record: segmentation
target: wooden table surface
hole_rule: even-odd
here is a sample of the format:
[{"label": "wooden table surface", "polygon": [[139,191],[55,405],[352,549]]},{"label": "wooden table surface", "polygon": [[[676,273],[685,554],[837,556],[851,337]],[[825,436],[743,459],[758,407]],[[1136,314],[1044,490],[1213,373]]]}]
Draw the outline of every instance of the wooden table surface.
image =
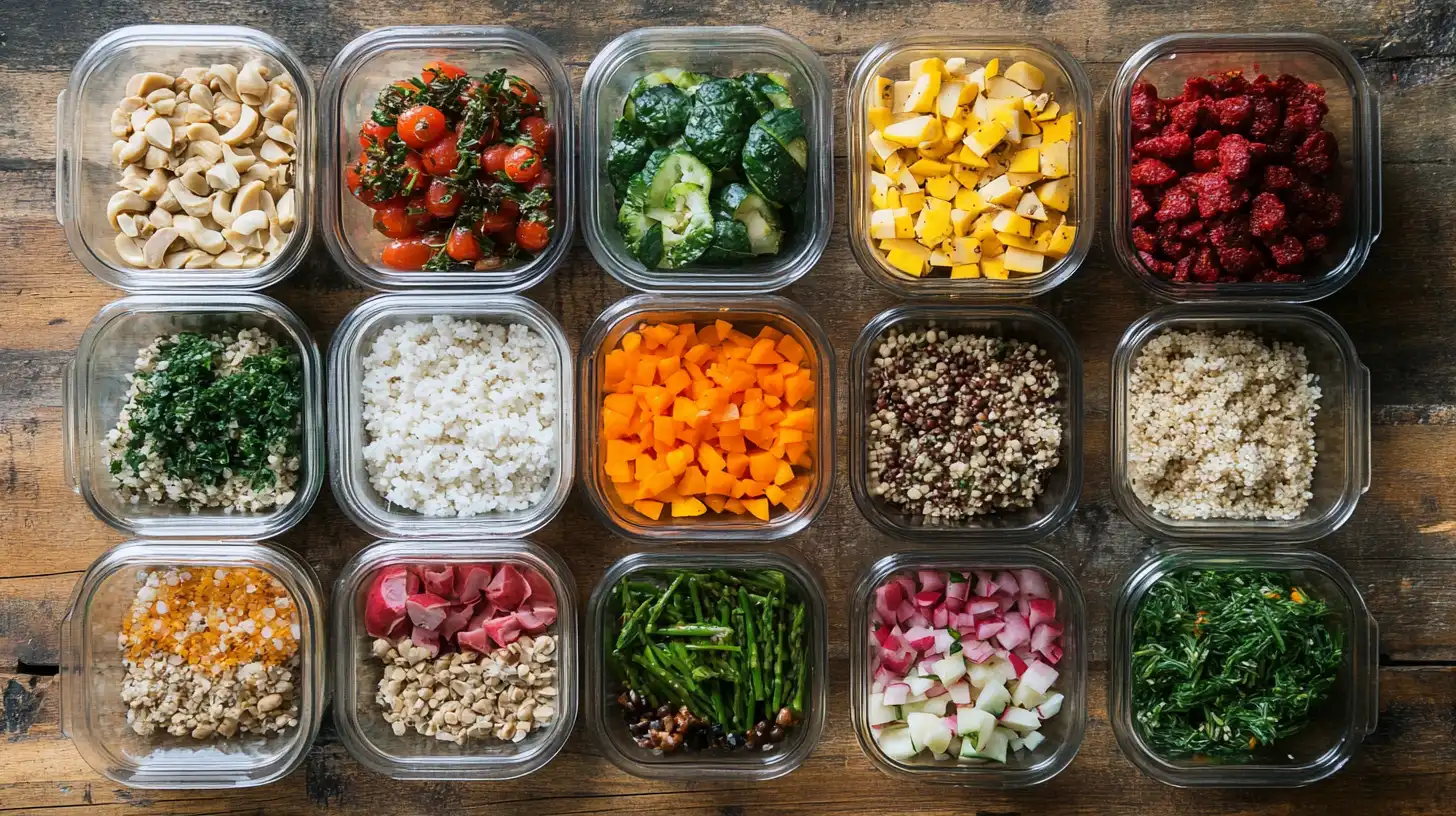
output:
[{"label": "wooden table surface", "polygon": [[[0,9],[0,691],[0,812],[60,807],[186,813],[351,811],[541,813],[644,812],[1204,813],[1449,812],[1456,777],[1456,480],[1447,476],[1456,452],[1456,226],[1456,16],[1445,0],[1360,0],[1190,3],[1185,0],[1001,0],[983,3],[719,0],[521,0],[515,4],[374,2],[54,2],[38,7],[5,0]],[[115,27],[144,22],[226,22],[261,27],[298,50],[317,78],[340,47],[369,28],[400,23],[508,24],[534,32],[564,58],[577,85],[593,55],[615,37],[640,25],[762,23],[795,34],[823,56],[836,89],[836,231],[819,267],[785,293],[815,311],[843,360],[862,325],[896,300],[865,278],[847,250],[843,108],[844,83],[861,54],[879,40],[925,25],[1041,33],[1059,41],[1084,63],[1101,95],[1122,59],[1156,35],[1188,29],[1263,31],[1312,27],[1350,46],[1382,98],[1385,166],[1384,235],[1355,283],[1321,304],[1349,330],[1373,378],[1373,486],[1344,530],[1315,545],[1349,570],[1381,625],[1381,725],[1340,775],[1305,791],[1180,792],[1144,777],[1118,752],[1107,719],[1107,622],[1117,577],[1146,540],[1117,512],[1108,488],[1108,360],[1124,327],[1154,305],[1114,264],[1103,239],[1075,278],[1038,302],[1067,323],[1081,347],[1086,367],[1086,472],[1082,500],[1070,524],[1041,545],[1063,559],[1080,579],[1089,602],[1092,656],[1086,741],[1071,768],[1037,790],[1008,794],[895,782],[877,773],[859,750],[847,713],[846,595],[858,570],[897,546],[864,523],[849,496],[842,443],[834,497],[824,517],[793,541],[824,573],[831,607],[831,711],[824,739],[800,771],[772,783],[650,783],[625,775],[600,756],[580,725],[565,751],[534,777],[501,784],[398,783],[360,769],[327,726],[300,770],[273,786],[233,793],[128,791],[94,773],[57,729],[58,626],[74,584],[92,560],[123,537],[97,520],[63,482],[60,459],[61,372],[93,314],[121,294],[97,282],[73,259],[53,215],[54,101],[75,61],[93,40]],[[595,315],[628,292],[597,267],[579,240],[566,265],[529,295],[560,317],[575,345]],[[349,284],[319,245],[288,283],[269,291],[304,317],[322,347],[341,318],[369,293]],[[582,601],[607,565],[633,549],[592,520],[579,493],[537,540],[560,551],[575,572]],[[344,519],[326,492],[304,523],[281,539],[312,562],[326,581],[370,538]]]}]

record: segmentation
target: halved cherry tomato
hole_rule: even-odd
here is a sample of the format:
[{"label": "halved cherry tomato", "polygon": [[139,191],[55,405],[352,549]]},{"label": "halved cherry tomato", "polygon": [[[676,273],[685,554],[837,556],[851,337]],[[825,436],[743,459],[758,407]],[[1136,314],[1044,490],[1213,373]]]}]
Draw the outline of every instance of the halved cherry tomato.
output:
[{"label": "halved cherry tomato", "polygon": [[530,116],[522,119],[519,124],[519,129],[531,139],[537,152],[544,155],[550,151],[555,129],[544,118],[537,116]]},{"label": "halved cherry tomato", "polygon": [[394,126],[383,125],[369,118],[362,126],[359,140],[361,147],[367,148],[377,144],[383,144],[395,131]]},{"label": "halved cherry tomato", "polygon": [[453,191],[447,183],[439,179],[431,181],[425,197],[425,206],[429,214],[438,218],[453,218],[463,202],[463,194],[457,191]]},{"label": "halved cherry tomato", "polygon": [[501,211],[484,214],[476,226],[481,235],[494,235],[514,231],[516,222],[515,215]]},{"label": "halved cherry tomato", "polygon": [[519,204],[514,199],[503,199],[498,207],[498,211],[503,213],[514,219],[518,217],[520,212]]},{"label": "halved cherry tomato", "polygon": [[523,249],[530,252],[539,252],[549,243],[550,237],[549,229],[545,223],[540,221],[522,221],[516,226],[515,235],[516,243]]},{"label": "halved cherry tomato", "polygon": [[538,92],[531,84],[520,78],[512,76],[507,78],[505,90],[520,100],[523,105],[532,106],[537,105],[540,100]]},{"label": "halved cherry tomato", "polygon": [[505,159],[505,173],[509,179],[518,183],[523,183],[535,180],[540,174],[542,169],[542,162],[540,157],[533,149],[523,146],[516,146],[510,150]]},{"label": "halved cherry tomato", "polygon": [[458,137],[455,133],[447,133],[421,152],[424,167],[433,176],[448,176],[454,171],[459,162]]},{"label": "halved cherry tomato", "polygon": [[533,190],[539,188],[543,188],[550,189],[554,184],[554,174],[548,169],[542,169],[536,179],[527,184],[527,188]]},{"label": "halved cherry tomato", "polygon": [[504,170],[506,157],[511,151],[511,146],[503,144],[494,144],[482,151],[481,166],[484,173],[494,175]]},{"label": "halved cherry tomato", "polygon": [[453,260],[467,262],[479,260],[484,254],[478,239],[474,233],[468,228],[461,227],[452,230],[446,246],[446,252]]},{"label": "halved cherry tomato", "polygon": [[466,71],[458,66],[444,61],[433,61],[426,64],[422,73],[422,78],[427,84],[438,78],[455,79],[466,75]]},{"label": "halved cherry tomato", "polygon": [[438,109],[428,105],[417,105],[404,111],[398,118],[398,132],[401,139],[408,145],[417,149],[425,147],[439,138],[445,133],[447,126],[444,114]]},{"label": "halved cherry tomato", "polygon": [[385,266],[402,271],[418,271],[434,256],[435,248],[427,243],[428,238],[408,238],[393,241],[385,247],[381,254],[381,261]]},{"label": "halved cherry tomato", "polygon": [[419,234],[420,228],[428,219],[429,213],[425,211],[425,202],[421,199],[412,199],[402,203],[393,203],[376,210],[373,219],[374,228],[389,238],[396,239],[410,238]]}]

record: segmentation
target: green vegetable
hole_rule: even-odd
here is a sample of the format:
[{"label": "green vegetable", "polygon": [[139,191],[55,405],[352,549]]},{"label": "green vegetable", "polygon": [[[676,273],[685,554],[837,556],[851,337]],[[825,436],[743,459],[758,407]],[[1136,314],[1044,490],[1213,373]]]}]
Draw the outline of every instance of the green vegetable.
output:
[{"label": "green vegetable", "polygon": [[737,78],[760,115],[766,114],[775,109],[792,107],[792,102],[787,87],[787,79],[781,75],[757,72],[749,72],[741,75]]},{"label": "green vegetable", "polygon": [[731,79],[713,78],[698,87],[683,133],[687,148],[713,170],[723,169],[736,160],[743,148],[755,112],[746,92],[740,84]]},{"label": "green vegetable", "polygon": [[608,150],[607,169],[609,180],[617,191],[619,206],[625,195],[625,191],[633,176],[645,166],[652,151],[652,147],[648,135],[634,122],[624,117],[614,123],[612,139]]},{"label": "green vegetable", "polygon": [[1289,575],[1277,572],[1193,570],[1168,575],[1151,588],[1138,609],[1133,632],[1133,714],[1144,740],[1159,753],[1176,759],[1196,756],[1246,758],[1258,749],[1297,734],[1310,723],[1314,707],[1329,695],[1342,665],[1343,637],[1328,625],[1329,607],[1291,582]]},{"label": "green vegetable", "polygon": [[635,253],[635,249],[654,224],[646,215],[648,196],[652,175],[649,167],[644,169],[631,178],[618,214],[618,227],[628,248]]},{"label": "green vegetable", "polygon": [[785,108],[768,113],[751,127],[742,151],[743,169],[752,186],[771,202],[782,205],[788,204],[801,197],[806,181],[807,147],[801,114],[795,108]]},{"label": "green vegetable", "polygon": [[783,234],[775,208],[761,196],[743,184],[730,184],[721,191],[718,198],[719,213],[742,223],[745,227],[750,249],[753,254],[774,254],[778,252]]},{"label": "green vegetable", "polygon": [[664,203],[664,208],[648,210],[648,216],[660,222],[663,239],[663,256],[659,265],[668,268],[681,268],[697,260],[708,248],[714,237],[713,220],[706,188],[686,181],[673,186]]},{"label": "green vegetable", "polygon": [[747,226],[742,222],[730,218],[715,219],[713,226],[714,230],[712,242],[703,256],[704,261],[717,264],[737,264],[751,259],[754,255]]},{"label": "green vegetable", "polygon": [[659,209],[665,207],[668,195],[675,186],[681,183],[688,183],[705,190],[711,187],[712,173],[704,164],[691,154],[683,152],[674,152],[667,155],[654,165],[655,154],[649,161],[647,169],[653,170],[647,200],[649,209]]},{"label": "green vegetable", "polygon": [[693,103],[683,91],[671,84],[662,84],[648,88],[634,100],[635,110],[634,121],[648,136],[661,141],[669,140],[683,133],[688,122]]}]

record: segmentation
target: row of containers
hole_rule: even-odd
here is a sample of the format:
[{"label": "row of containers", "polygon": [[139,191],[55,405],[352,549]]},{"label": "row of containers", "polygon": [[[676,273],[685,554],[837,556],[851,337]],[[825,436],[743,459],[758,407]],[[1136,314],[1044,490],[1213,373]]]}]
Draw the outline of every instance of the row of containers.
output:
[{"label": "row of containers", "polygon": [[[833,214],[833,110],[829,77],[815,53],[790,35],[763,27],[650,28],[633,31],[612,42],[594,58],[586,74],[579,115],[568,76],[560,60],[537,39],[515,29],[484,27],[393,27],[374,30],[349,43],[326,71],[321,92],[315,92],[307,69],[286,45],[247,27],[143,26],[118,30],[101,39],[81,58],[58,102],[57,213],[74,253],[97,278],[129,292],[223,287],[256,290],[278,283],[299,266],[314,233],[319,231],[336,263],[361,285],[380,290],[444,289],[515,293],[541,282],[565,260],[579,217],[586,242],[600,266],[635,290],[663,293],[762,293],[788,286],[815,266],[829,241]],[[1236,299],[1307,303],[1333,293],[1358,273],[1381,229],[1379,101],[1347,48],[1313,34],[1181,35],[1161,37],[1130,56],[1105,96],[1109,166],[1111,245],[1120,265],[1158,297],[1169,300]],[[878,45],[863,58],[847,90],[850,247],[870,278],[905,298],[1025,298],[1045,293],[1071,277],[1087,258],[1097,226],[1095,116],[1098,101],[1082,66],[1057,44],[1037,37],[928,34],[903,37]],[[877,76],[901,76],[914,60],[952,54],[974,59],[1024,60],[1046,74],[1046,87],[1076,120],[1069,155],[1074,205],[1066,223],[1076,228],[1075,243],[1038,276],[976,281],[910,277],[891,266],[870,238],[869,135],[866,115]],[[1307,278],[1294,283],[1178,283],[1149,271],[1131,242],[1131,88],[1141,80],[1178,88],[1184,77],[1240,66],[1296,75],[1325,87],[1329,113],[1324,122],[1339,146],[1334,188],[1346,203],[1346,216]],[[378,260],[386,239],[372,229],[370,210],[354,201],[344,182],[344,170],[361,152],[357,137],[380,89],[438,59],[455,61],[475,72],[505,68],[538,87],[555,132],[551,166],[556,168],[554,230],[548,245],[530,261],[492,271],[401,272]],[[129,77],[136,73],[255,58],[297,80],[296,186],[298,225],[281,250],[255,269],[136,269],[120,258],[104,205],[115,191],[109,121]],[[802,225],[778,252],[732,268],[648,269],[631,254],[619,233],[606,159],[615,120],[635,79],[666,67],[732,75],[745,71],[773,71],[786,77],[809,143]]]},{"label": "row of containers", "polygon": [[[63,723],[88,761],[113,779],[137,787],[210,787],[267,783],[297,767],[316,735],[331,688],[337,733],[363,765],[398,778],[503,779],[537,771],[561,749],[580,708],[605,755],[629,772],[652,778],[770,778],[792,771],[812,750],[826,723],[827,608],[821,580],[795,550],[771,542],[805,529],[826,506],[834,475],[836,361],[828,340],[808,312],[785,298],[632,296],[610,307],[590,329],[573,361],[567,337],[549,313],[522,297],[382,294],[363,302],[336,331],[326,368],[304,325],[287,308],[263,295],[131,295],[105,308],[88,329],[66,383],[67,467],[76,487],[99,517],[136,538],[98,559],[77,587],[63,631]],[[1186,304],[1161,307],[1129,327],[1113,358],[1113,491],[1124,513],[1149,535],[1169,542],[1141,558],[1120,583],[1111,626],[1110,716],[1123,750],[1146,772],[1172,785],[1289,786],[1312,783],[1342,768],[1375,724],[1377,630],[1353,582],[1337,564],[1318,553],[1289,547],[1328,536],[1349,518],[1369,482],[1369,378],[1345,332],[1329,317],[1307,306]],[[901,551],[869,566],[850,597],[853,725],[866,754],[884,771],[928,780],[1008,788],[1038,784],[1063,770],[1078,752],[1087,716],[1087,662],[1093,627],[1075,577],[1053,557],[1031,545],[1062,527],[1076,506],[1082,480],[1082,356],[1066,329],[1047,313],[1027,306],[909,305],[892,308],[868,323],[850,358],[850,469],[854,499],[870,522],[913,547],[930,543],[977,545]],[[605,478],[598,435],[603,356],[642,321],[705,321],[717,317],[745,328],[771,326],[800,340],[818,387],[817,476],[799,509],[762,521],[698,517],[650,521],[621,502]],[[391,325],[436,315],[525,324],[551,340],[560,374],[556,476],[541,503],[525,513],[458,519],[427,518],[388,505],[368,486],[361,455],[361,348]],[[891,759],[876,744],[864,715],[870,687],[870,593],[890,575],[916,569],[1038,570],[1046,576],[1066,627],[1059,670],[1066,703],[1040,745],[1000,767]],[[1163,575],[1200,566],[1282,570],[1326,600],[1346,646],[1335,690],[1301,737],[1243,765],[1165,759],[1141,741],[1129,710],[1132,621],[1142,597]],[[1128,368],[1143,344],[1168,328],[1247,330],[1301,344],[1324,391],[1315,433],[1319,457],[1309,509],[1288,521],[1181,522],[1162,517],[1140,503],[1125,481],[1123,444]],[[1059,373],[1063,429],[1059,465],[1033,508],[958,525],[935,525],[894,513],[865,489],[870,351],[888,328],[928,325],[1032,340],[1049,350]],[[810,691],[803,720],[777,752],[654,754],[635,745],[622,724],[604,639],[621,618],[618,579],[638,570],[735,568],[778,567],[807,606]],[[305,369],[304,452],[297,499],[282,510],[255,514],[197,513],[119,501],[111,487],[100,441],[121,408],[134,351],[161,332],[255,325],[296,344]],[[369,576],[389,564],[442,564],[465,561],[514,563],[547,577],[559,602],[559,721],[517,743],[464,747],[413,734],[395,736],[372,701],[383,670],[362,627]],[[117,629],[134,594],[139,569],[255,566],[280,578],[301,609],[302,701],[298,727],[273,737],[239,738],[224,748],[131,733],[121,698]],[[579,636],[573,579],[557,555],[525,539],[558,513],[575,478],[606,527],[648,548],[613,565],[596,585]],[[358,554],[337,580],[327,625],[324,592],[306,564],[268,541],[302,520],[328,474],[345,514],[381,541]]]}]

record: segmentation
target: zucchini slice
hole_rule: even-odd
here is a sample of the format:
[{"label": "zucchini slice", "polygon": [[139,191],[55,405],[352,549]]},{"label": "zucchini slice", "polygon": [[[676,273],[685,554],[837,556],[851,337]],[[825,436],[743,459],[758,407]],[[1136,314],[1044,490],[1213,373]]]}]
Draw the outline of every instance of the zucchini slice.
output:
[{"label": "zucchini slice", "polygon": [[718,196],[719,215],[729,217],[744,224],[752,253],[756,255],[777,254],[784,236],[777,211],[768,201],[745,185],[734,183],[724,188]]},{"label": "zucchini slice", "polygon": [[807,146],[801,114],[794,107],[771,111],[752,126],[742,152],[743,170],[750,183],[768,200],[779,205],[789,204],[802,196],[807,179]]},{"label": "zucchini slice", "polygon": [[687,149],[715,171],[725,169],[737,158],[747,138],[749,127],[756,113],[743,87],[734,80],[714,77],[698,87],[683,133]]},{"label": "zucchini slice", "polygon": [[667,198],[677,184],[684,183],[695,185],[704,190],[710,189],[712,184],[712,171],[694,155],[684,152],[667,153],[654,169],[652,159],[649,157],[648,169],[652,169],[651,182],[647,197],[647,206],[648,210],[664,208],[667,204]]},{"label": "zucchini slice", "polygon": [[742,74],[737,78],[746,90],[749,97],[761,116],[776,109],[792,107],[793,103],[787,88],[787,78],[777,73],[752,72]]}]

